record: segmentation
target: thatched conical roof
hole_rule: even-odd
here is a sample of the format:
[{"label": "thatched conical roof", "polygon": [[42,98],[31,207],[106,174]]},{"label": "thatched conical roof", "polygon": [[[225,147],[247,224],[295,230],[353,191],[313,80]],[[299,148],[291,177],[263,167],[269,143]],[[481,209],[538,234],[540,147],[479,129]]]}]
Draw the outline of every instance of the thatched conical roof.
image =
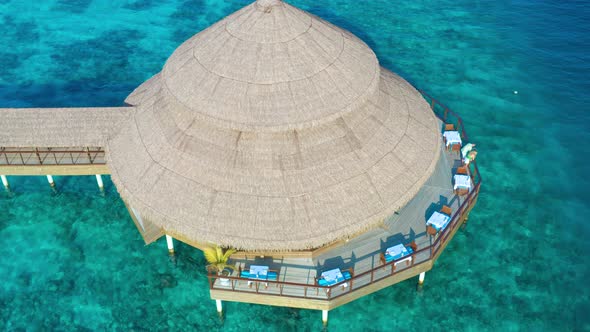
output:
[{"label": "thatched conical roof", "polygon": [[143,217],[171,234],[200,243],[207,242],[249,250],[295,250],[315,248],[367,229],[403,206],[414,196],[433,171],[439,156],[440,140],[438,124],[428,105],[412,86],[398,76],[380,67],[374,53],[364,42],[340,28],[278,0],[258,0],[191,38],[177,49],[160,72],[133,92],[126,101],[137,107],[119,134],[108,141],[107,156],[113,179],[122,197]]}]

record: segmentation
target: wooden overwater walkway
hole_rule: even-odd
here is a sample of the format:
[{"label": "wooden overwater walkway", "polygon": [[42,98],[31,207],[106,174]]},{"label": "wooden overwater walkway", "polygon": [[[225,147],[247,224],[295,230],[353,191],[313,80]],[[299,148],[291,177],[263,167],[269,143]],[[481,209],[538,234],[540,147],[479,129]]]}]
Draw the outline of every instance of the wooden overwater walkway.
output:
[{"label": "wooden overwater walkway", "polygon": [[[452,177],[461,162],[458,152],[451,152],[443,150],[435,171],[418,193],[406,206],[384,221],[382,225],[350,239],[306,254],[275,257],[244,253],[234,254],[231,262],[241,269],[246,269],[251,265],[265,265],[278,272],[278,281],[248,283],[248,279],[240,278],[237,270],[232,275],[222,277],[212,274],[208,276],[211,298],[217,300],[218,309],[221,313],[221,300],[323,310],[327,322],[327,311],[383,288],[420,274],[422,280],[424,273],[432,268],[434,263],[459,228],[466,220],[478,197],[481,183],[479,172],[475,163],[470,164],[469,171],[473,184],[471,192],[464,196],[458,196],[453,193]],[[100,174],[108,174],[104,148],[83,146],[74,148],[44,147],[10,148],[0,146],[0,172],[4,185],[9,188],[5,175],[47,175],[52,184],[51,175],[96,175],[101,188]],[[453,212],[451,221],[445,229],[434,238],[426,233],[426,221],[433,212],[438,210],[444,205],[450,206]],[[413,240],[419,249],[413,254],[413,259],[409,265],[403,259],[384,264],[379,257],[387,248],[397,244],[409,244]],[[464,142],[468,141],[461,118],[429,96],[423,93],[441,122],[455,124]],[[352,279],[332,286],[323,287],[316,284],[316,278],[322,272],[335,268],[354,270]],[[169,250],[173,250],[172,238],[167,236]]]}]

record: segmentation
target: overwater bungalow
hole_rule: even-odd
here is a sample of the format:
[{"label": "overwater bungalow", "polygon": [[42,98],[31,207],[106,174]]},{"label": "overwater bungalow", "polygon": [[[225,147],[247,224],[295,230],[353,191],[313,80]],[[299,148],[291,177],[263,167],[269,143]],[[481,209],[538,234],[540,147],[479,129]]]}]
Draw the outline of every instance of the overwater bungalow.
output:
[{"label": "overwater bungalow", "polygon": [[463,166],[459,149],[468,139],[460,117],[392,72],[380,66],[374,51],[353,34],[279,0],[257,0],[187,40],[174,51],[161,71],[133,91],[125,101],[127,107],[0,109],[0,172],[4,185],[9,189],[9,175],[45,175],[53,186],[53,175],[95,175],[102,188],[101,173],[110,175],[146,245],[166,236],[170,252],[174,251],[174,238],[202,250],[214,246],[237,249],[229,261],[236,268],[209,274],[210,294],[221,314],[223,300],[322,310],[325,323],[329,310],[417,275],[420,283],[476,204],[481,182],[475,161]]}]

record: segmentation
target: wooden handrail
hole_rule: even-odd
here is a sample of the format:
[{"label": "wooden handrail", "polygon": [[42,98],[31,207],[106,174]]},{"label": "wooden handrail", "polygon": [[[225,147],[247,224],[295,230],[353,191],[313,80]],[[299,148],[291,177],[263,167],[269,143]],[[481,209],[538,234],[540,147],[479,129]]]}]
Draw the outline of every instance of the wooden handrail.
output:
[{"label": "wooden handrail", "polygon": [[450,230],[454,229],[454,225],[460,218],[465,210],[470,204],[472,200],[471,198],[478,194],[480,183],[478,183],[463,202],[460,206],[458,210],[454,213],[451,219],[450,224],[451,227],[447,227],[441,232],[440,236],[436,239],[432,245],[435,246],[437,242],[441,241],[441,238],[450,232]]},{"label": "wooden handrail", "polygon": [[[429,100],[429,103],[435,114],[444,122],[446,122],[449,114],[458,119],[457,120],[457,128],[460,129],[461,136],[467,141],[469,140],[468,136],[465,130],[462,119],[461,117],[445,105],[427,93],[422,90],[419,90],[420,93]],[[436,113],[436,105],[439,105],[444,111],[442,116]]]},{"label": "wooden handrail", "polygon": [[[52,153],[81,153],[85,154],[88,152],[85,150],[52,150],[54,149],[48,150],[38,150],[38,148],[33,148],[35,149],[27,150],[16,150],[14,151],[0,150],[0,154],[9,154],[30,153],[34,153],[39,152],[40,154],[47,153],[45,154]],[[99,152],[105,153],[103,152],[105,151],[100,148],[95,150],[90,149],[91,154],[92,153],[101,153]]]},{"label": "wooden handrail", "polygon": [[[7,150],[4,146],[0,150],[0,155],[4,155],[0,160],[0,165],[21,166],[31,166],[48,165],[47,161],[52,160],[56,163],[50,165],[104,165],[105,150],[100,147],[85,147],[84,150],[60,150],[58,147],[57,151],[50,147],[38,148],[40,147],[28,148],[17,148],[14,150]],[[27,163],[25,159],[30,162],[30,158],[24,158],[28,155],[35,156],[37,161],[32,163]],[[20,163],[16,160],[12,160],[9,156],[18,156]],[[64,154],[58,158],[57,154]],[[98,162],[96,160],[100,158]],[[81,160],[81,162],[76,161]]]}]

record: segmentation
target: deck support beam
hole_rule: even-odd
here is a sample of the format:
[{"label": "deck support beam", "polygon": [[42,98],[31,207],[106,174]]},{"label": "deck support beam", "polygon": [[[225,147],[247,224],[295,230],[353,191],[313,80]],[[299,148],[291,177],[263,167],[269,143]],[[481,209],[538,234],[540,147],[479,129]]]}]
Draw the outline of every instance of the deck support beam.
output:
[{"label": "deck support beam", "polygon": [[170,255],[174,255],[174,244],[173,239],[170,235],[166,235],[166,239],[167,243],[168,251]]},{"label": "deck support beam", "polygon": [[104,186],[102,178],[100,174],[96,174],[95,176],[96,176],[97,183],[100,190],[102,191],[104,190]]},{"label": "deck support beam", "polygon": [[54,179],[53,179],[52,175],[46,175],[48,182],[52,188],[55,187]]},{"label": "deck support beam", "polygon": [[328,310],[322,310],[322,321],[324,326],[327,326],[328,322]]},{"label": "deck support beam", "polygon": [[9,190],[10,188],[9,183],[7,179],[6,175],[0,175],[0,176],[2,183],[6,190]]},{"label": "deck support beam", "polygon": [[220,300],[216,299],[215,302],[216,302],[216,306],[217,312],[220,318],[222,318],[223,314],[223,311],[222,300]]},{"label": "deck support beam", "polygon": [[419,285],[423,285],[425,277],[425,272],[421,272],[419,275],[419,279],[418,283]]}]

